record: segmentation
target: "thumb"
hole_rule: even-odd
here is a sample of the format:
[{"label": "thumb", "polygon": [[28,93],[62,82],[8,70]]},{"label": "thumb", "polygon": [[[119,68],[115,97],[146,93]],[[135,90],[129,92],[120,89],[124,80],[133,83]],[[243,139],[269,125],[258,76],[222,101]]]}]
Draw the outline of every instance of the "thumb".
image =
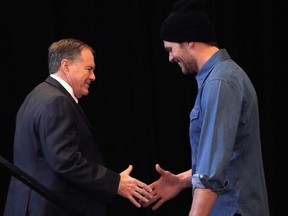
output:
[{"label": "thumb", "polygon": [[127,169],[124,171],[129,175],[130,174],[133,168],[132,164],[131,166],[130,164]]},{"label": "thumb", "polygon": [[159,164],[156,164],[155,168],[157,172],[161,175],[163,175],[164,174],[166,170],[162,169]]}]

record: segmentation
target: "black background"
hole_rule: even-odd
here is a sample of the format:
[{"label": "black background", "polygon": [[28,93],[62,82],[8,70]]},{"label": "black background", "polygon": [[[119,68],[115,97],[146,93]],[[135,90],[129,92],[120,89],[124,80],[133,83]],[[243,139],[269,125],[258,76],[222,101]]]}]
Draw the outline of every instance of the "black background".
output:
[{"label": "black background", "polygon": [[[51,42],[66,37],[73,37],[83,40],[95,48],[96,80],[92,85],[88,96],[79,100],[103,143],[108,167],[118,172],[124,171],[129,164],[133,164],[132,176],[150,184],[159,177],[153,166],[157,163],[174,173],[178,173],[190,169],[190,150],[188,134],[189,116],[196,94],[196,83],[193,76],[183,76],[178,65],[169,63],[168,54],[164,51],[162,42],[159,38],[159,28],[164,18],[169,14],[171,6],[177,0],[114,0],[66,1],[62,0],[36,1],[23,1],[1,0],[0,5],[1,27],[0,46],[1,92],[0,155],[12,162],[12,149],[15,115],[24,98],[33,87],[46,78],[48,74],[47,61],[47,49]],[[225,0],[221,1],[207,0],[206,5],[212,21],[215,25],[220,47],[226,48],[231,56],[247,73],[255,86],[258,96],[259,102],[263,159],[269,196],[270,214],[275,215],[276,209],[274,200],[276,179],[274,150],[277,145],[274,123],[277,115],[281,114],[279,107],[275,108],[280,89],[275,83],[279,83],[284,69],[280,64],[284,45],[287,41],[287,26],[284,15],[283,3],[259,0],[249,1]],[[144,216],[156,215],[177,216],[188,215],[191,202],[191,190],[182,191],[176,198],[167,202],[158,211],[153,212],[150,207],[138,209],[125,199],[118,196],[109,207],[109,215]],[[0,215],[4,207],[10,175],[6,169],[0,167],[1,176],[0,191]]]}]

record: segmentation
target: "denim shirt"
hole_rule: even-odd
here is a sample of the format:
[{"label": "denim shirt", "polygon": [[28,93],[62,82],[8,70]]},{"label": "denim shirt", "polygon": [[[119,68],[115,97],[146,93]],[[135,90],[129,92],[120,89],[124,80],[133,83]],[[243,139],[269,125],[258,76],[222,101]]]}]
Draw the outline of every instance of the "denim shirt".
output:
[{"label": "denim shirt", "polygon": [[260,129],[259,123],[258,104],[256,92],[250,80],[246,74],[230,57],[225,49],[219,49],[205,64],[195,77],[198,85],[198,92],[193,109],[190,114],[190,126],[189,130],[192,155],[192,179],[193,191],[197,188],[209,188],[217,193],[218,197],[210,215],[213,216],[233,216],[236,212],[244,216],[268,216],[269,212],[268,199],[261,152]]}]

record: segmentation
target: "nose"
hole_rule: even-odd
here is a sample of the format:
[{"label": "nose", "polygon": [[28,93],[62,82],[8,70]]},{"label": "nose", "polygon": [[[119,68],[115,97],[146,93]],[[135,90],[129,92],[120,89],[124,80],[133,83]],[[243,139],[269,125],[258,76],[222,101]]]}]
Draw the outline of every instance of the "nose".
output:
[{"label": "nose", "polygon": [[174,61],[174,57],[171,53],[170,51],[169,54],[169,61],[172,62]]},{"label": "nose", "polygon": [[93,70],[90,74],[90,75],[89,79],[93,81],[96,80],[96,76]]}]

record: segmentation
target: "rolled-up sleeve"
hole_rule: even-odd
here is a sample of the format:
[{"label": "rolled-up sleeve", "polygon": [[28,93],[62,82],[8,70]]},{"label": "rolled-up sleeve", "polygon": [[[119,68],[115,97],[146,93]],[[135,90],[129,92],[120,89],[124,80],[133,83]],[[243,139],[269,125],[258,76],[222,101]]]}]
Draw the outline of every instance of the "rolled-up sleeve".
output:
[{"label": "rolled-up sleeve", "polygon": [[194,192],[195,188],[208,188],[215,192],[220,192],[224,190],[229,187],[229,182],[227,179],[223,182],[222,182],[212,179],[206,178],[208,177],[202,174],[194,174],[192,177],[193,186],[193,190]]}]

